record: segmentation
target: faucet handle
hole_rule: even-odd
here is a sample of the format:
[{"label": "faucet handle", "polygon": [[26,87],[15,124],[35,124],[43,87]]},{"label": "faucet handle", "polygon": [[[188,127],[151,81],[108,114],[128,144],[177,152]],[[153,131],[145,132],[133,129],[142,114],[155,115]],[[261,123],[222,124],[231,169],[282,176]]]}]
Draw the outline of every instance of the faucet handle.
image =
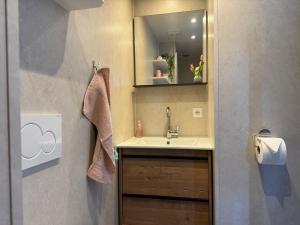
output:
[{"label": "faucet handle", "polygon": [[170,130],[168,130],[167,133],[166,137],[168,138],[166,139],[171,139],[172,138],[172,134]]}]

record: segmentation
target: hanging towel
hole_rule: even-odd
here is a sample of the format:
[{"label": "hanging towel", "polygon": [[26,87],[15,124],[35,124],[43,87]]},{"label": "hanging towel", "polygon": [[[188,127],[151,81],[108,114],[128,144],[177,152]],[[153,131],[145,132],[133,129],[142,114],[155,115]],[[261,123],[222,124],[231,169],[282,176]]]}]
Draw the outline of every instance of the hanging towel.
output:
[{"label": "hanging towel", "polygon": [[87,89],[84,99],[83,113],[87,118],[97,129],[97,139],[93,157],[92,163],[89,168],[87,173],[88,177],[98,182],[105,183],[109,183],[112,181],[114,174],[116,170],[112,140],[112,127],[110,106],[109,77],[109,69],[103,68],[95,73]]}]

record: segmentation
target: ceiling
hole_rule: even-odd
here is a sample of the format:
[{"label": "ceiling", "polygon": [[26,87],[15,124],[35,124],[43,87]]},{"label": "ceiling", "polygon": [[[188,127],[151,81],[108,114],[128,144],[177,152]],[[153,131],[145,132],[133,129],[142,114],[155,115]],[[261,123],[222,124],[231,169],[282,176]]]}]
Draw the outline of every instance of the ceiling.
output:
[{"label": "ceiling", "polygon": [[[179,55],[184,54],[194,55],[195,54],[199,55],[202,53],[203,43],[203,19],[204,11],[191,11],[185,12],[156,15],[146,16],[144,17],[152,30],[157,39],[158,43],[167,42],[172,42],[175,38],[177,53],[178,51]],[[192,17],[197,19],[197,23],[191,23]],[[190,36],[195,35],[196,39],[192,40]]]}]

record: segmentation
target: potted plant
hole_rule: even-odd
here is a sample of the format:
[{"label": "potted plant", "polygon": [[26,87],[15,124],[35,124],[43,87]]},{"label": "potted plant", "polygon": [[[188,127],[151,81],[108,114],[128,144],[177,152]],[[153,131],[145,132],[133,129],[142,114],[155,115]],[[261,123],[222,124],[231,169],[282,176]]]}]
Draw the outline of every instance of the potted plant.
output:
[{"label": "potted plant", "polygon": [[171,55],[167,53],[163,54],[162,53],[161,57],[166,60],[166,61],[168,65],[168,77],[170,81],[173,81],[174,77],[175,65],[175,55]]},{"label": "potted plant", "polygon": [[200,57],[199,65],[196,67],[192,64],[190,64],[190,71],[193,73],[194,77],[194,82],[202,82],[203,76],[203,72],[205,61],[204,63],[204,58],[203,53]]}]

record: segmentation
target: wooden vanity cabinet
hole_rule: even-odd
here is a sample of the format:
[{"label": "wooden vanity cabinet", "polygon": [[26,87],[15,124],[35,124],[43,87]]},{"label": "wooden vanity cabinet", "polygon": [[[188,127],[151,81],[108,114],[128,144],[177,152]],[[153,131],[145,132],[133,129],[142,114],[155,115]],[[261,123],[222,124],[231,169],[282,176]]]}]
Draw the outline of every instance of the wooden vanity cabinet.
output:
[{"label": "wooden vanity cabinet", "polygon": [[133,149],[119,148],[119,225],[212,225],[212,160],[211,150],[193,150],[171,149]]}]

